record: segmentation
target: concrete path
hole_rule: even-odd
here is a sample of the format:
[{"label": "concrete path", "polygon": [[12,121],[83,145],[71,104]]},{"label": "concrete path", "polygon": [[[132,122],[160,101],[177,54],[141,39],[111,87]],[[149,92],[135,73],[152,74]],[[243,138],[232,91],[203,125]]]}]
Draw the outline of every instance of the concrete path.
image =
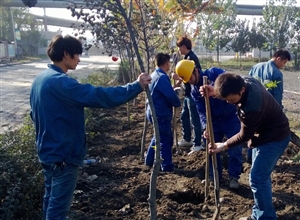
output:
[{"label": "concrete path", "polygon": [[[30,90],[32,82],[36,75],[42,71],[47,68],[47,64],[50,63],[50,60],[44,60],[40,61],[26,63],[17,63],[6,65],[0,65],[0,120],[1,124],[0,129],[0,133],[20,127],[25,117],[28,113],[30,108],[29,105],[29,98]],[[73,71],[69,71],[68,73],[77,78],[85,77],[95,71],[95,69],[103,68],[107,67],[113,69],[118,68],[118,62],[113,62],[110,57],[104,56],[92,56],[88,57],[82,56],[81,61],[77,67],[77,69]]]}]

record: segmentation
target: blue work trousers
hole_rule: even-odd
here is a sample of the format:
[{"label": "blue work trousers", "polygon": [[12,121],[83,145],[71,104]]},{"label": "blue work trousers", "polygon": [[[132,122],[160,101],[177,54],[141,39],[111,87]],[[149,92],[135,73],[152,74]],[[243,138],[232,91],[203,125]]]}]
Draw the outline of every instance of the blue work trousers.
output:
[{"label": "blue work trousers", "polygon": [[[230,138],[236,134],[240,131],[240,122],[236,115],[232,115],[217,121],[213,123],[214,136],[215,142],[222,142],[224,137]],[[243,158],[242,155],[242,146],[238,146],[233,148],[228,149],[227,154],[228,152],[228,171],[229,177],[233,177],[239,179],[241,174]],[[217,160],[218,172],[220,181],[222,178],[222,169],[223,169],[221,157],[221,153],[216,153]],[[210,176],[213,176],[212,163],[210,158]]]},{"label": "blue work trousers", "polygon": [[[172,156],[173,136],[171,126],[171,118],[157,118],[158,122],[160,138],[160,149],[161,147],[160,154],[161,159],[162,157],[161,169],[162,171],[169,172],[173,171],[174,167],[174,165],[172,162]],[[155,157],[155,151],[154,146],[156,146],[155,135],[153,135],[153,137],[148,148],[147,153],[145,159],[145,164],[148,166],[153,166],[154,161]]]},{"label": "blue work trousers", "polygon": [[252,163],[252,148],[248,148],[247,151],[247,162]]},{"label": "blue work trousers", "polygon": [[194,139],[193,141],[195,146],[200,146],[201,144],[202,129],[201,126],[199,114],[198,114],[194,100],[190,96],[186,96],[183,103],[181,115],[180,117],[182,125],[183,139],[187,141],[191,141],[192,133],[192,129],[191,124],[192,124],[194,132]]},{"label": "blue work trousers", "polygon": [[271,174],[278,160],[284,152],[290,140],[290,135],[283,140],[278,142],[272,142],[264,144],[252,149],[253,152],[252,165],[249,177],[250,186],[253,193],[254,199],[254,205],[252,209],[252,218],[256,220],[276,220],[276,214],[275,210],[273,206],[272,197],[272,189]]},{"label": "blue work trousers", "polygon": [[76,186],[78,171],[78,166],[71,165],[65,164],[58,165],[54,164],[46,165],[42,164],[44,177],[45,187],[45,191],[43,205],[43,211],[45,220],[65,220],[68,212],[72,203],[73,195]]}]

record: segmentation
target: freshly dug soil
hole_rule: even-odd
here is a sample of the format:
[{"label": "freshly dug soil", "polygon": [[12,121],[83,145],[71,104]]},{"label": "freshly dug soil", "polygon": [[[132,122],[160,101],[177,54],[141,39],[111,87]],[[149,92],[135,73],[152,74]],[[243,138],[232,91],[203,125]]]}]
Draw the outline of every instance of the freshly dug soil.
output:
[{"label": "freshly dug soil", "polygon": [[[97,134],[93,140],[89,142],[88,158],[95,158],[101,161],[82,167],[71,210],[71,219],[108,220],[145,220],[150,218],[148,198],[151,169],[144,165],[140,155],[140,146],[143,127],[144,113],[144,93],[138,97],[136,105],[130,104],[130,116],[131,122],[128,122],[126,105],[114,109],[102,111],[104,117],[98,120]],[[210,186],[210,194],[208,202],[204,202],[204,185],[202,181],[205,177],[205,151],[197,152],[188,156],[189,148],[181,148],[182,154],[176,154],[174,146],[173,160],[176,167],[174,173],[159,173],[157,184],[157,211],[159,220],[181,220],[208,219],[212,218],[215,208],[214,188]],[[273,201],[279,220],[300,220],[300,164],[292,159],[299,153],[300,148],[290,143],[284,154],[278,162],[272,175],[273,191]],[[220,195],[223,201],[221,205],[220,219],[234,220],[244,216],[250,215],[253,202],[253,198],[248,181],[248,177],[251,166],[244,158],[243,171],[240,180],[240,188],[234,191],[228,187],[228,174],[226,168],[226,154],[224,154],[224,167],[223,172],[224,182],[220,187]],[[285,109],[299,121],[300,96],[296,94],[286,93],[284,100]],[[151,125],[149,125],[147,135],[146,148],[149,144],[153,131]],[[290,90],[297,91],[297,83],[291,78]],[[177,128],[178,140],[182,139],[180,121]]]}]

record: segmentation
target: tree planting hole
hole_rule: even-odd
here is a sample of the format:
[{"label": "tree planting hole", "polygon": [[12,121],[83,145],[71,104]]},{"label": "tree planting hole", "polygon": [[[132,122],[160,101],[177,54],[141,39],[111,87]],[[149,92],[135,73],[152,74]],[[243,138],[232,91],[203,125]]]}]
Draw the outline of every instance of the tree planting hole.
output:
[{"label": "tree planting hole", "polygon": [[187,203],[191,203],[197,205],[204,202],[204,194],[194,193],[193,191],[189,190],[185,191],[178,191],[174,193],[169,195],[169,199],[170,199],[177,202],[177,203],[182,204]]}]

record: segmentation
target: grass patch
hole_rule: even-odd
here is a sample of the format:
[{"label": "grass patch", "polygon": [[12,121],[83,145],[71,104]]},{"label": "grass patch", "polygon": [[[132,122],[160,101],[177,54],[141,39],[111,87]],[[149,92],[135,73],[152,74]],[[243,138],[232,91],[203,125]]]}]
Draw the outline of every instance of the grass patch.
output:
[{"label": "grass patch", "polygon": [[294,162],[300,162],[300,153],[296,155],[293,159]]}]

